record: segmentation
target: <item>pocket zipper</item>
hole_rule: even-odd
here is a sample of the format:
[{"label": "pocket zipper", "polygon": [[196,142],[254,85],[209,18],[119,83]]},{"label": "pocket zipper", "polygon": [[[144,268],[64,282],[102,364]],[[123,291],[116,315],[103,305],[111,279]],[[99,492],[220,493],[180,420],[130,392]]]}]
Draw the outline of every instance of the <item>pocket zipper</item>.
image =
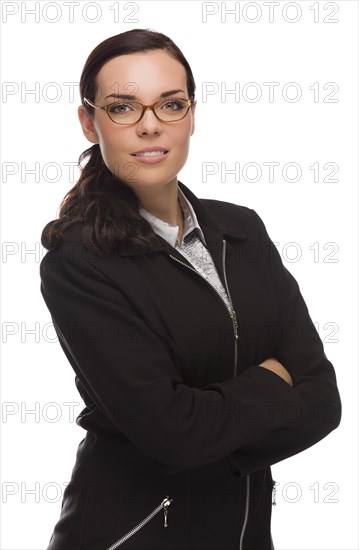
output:
[{"label": "pocket zipper", "polygon": [[276,502],[276,486],[277,482],[273,480],[273,484],[272,491],[273,497],[272,504],[274,507],[277,503]]},{"label": "pocket zipper", "polygon": [[140,529],[147,523],[157,514],[158,514],[162,508],[164,511],[164,527],[168,527],[168,508],[173,500],[167,496],[166,496],[160,505],[155,508],[149,515],[122,537],[119,539],[109,547],[105,550],[113,550],[122,544],[135,533]]},{"label": "pocket zipper", "polygon": [[246,494],[245,513],[243,523],[243,525],[241,533],[239,546],[239,550],[243,550],[243,545],[244,537],[246,530],[248,519],[249,510],[250,492],[250,474],[246,474]]}]

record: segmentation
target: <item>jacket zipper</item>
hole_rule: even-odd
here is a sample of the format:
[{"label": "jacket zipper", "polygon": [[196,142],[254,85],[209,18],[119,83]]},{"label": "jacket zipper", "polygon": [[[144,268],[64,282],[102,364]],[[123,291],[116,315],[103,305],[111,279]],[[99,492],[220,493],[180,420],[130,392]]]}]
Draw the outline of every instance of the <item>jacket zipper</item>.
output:
[{"label": "jacket zipper", "polygon": [[238,376],[237,375],[237,349],[238,333],[237,329],[238,325],[237,320],[236,313],[234,309],[227,282],[225,267],[225,260],[226,242],[227,241],[223,240],[222,259],[224,275],[226,289],[230,304],[230,310],[227,306],[221,295],[217,290],[206,278],[202,276],[200,272],[170,254],[170,257],[181,264],[190,269],[200,276],[216,293],[220,298],[221,302],[225,307],[226,311],[229,312],[232,321],[235,339],[235,344],[234,377]]},{"label": "jacket zipper", "polygon": [[122,544],[135,533],[139,530],[163,509],[164,511],[164,527],[168,526],[167,518],[168,514],[168,508],[171,503],[173,499],[166,496],[160,505],[155,508],[148,516],[126,534],[105,550],[113,550]]},{"label": "jacket zipper", "polygon": [[[237,350],[238,334],[237,328],[238,326],[237,319],[230,293],[227,281],[225,265],[226,247],[226,239],[221,240],[223,244],[222,251],[222,261],[225,284],[229,301],[231,306],[230,311],[228,308],[220,293],[217,290],[206,278],[202,276],[200,272],[170,254],[170,257],[179,263],[183,265],[197,274],[213,289],[220,298],[232,320],[235,340],[235,349],[234,372],[234,377],[237,377],[237,360],[238,354]],[[248,519],[250,492],[250,474],[246,474],[246,493],[245,512],[243,525],[241,533],[239,550],[243,550],[243,540],[246,529]]]},{"label": "jacket zipper", "polygon": [[232,319],[234,329],[235,341],[235,346],[234,377],[238,376],[237,375],[237,350],[238,334],[237,330],[238,326],[236,314],[231,297],[227,281],[225,265],[226,246],[226,242],[223,238],[223,244],[222,261],[224,277],[228,296],[231,306],[231,310],[230,314]]}]

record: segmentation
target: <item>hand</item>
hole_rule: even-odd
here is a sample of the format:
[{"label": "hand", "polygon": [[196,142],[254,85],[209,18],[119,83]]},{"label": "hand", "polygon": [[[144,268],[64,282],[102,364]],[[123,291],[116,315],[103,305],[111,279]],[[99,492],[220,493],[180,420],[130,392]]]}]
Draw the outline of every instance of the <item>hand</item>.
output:
[{"label": "hand", "polygon": [[273,357],[271,357],[262,362],[259,366],[266,368],[270,370],[278,375],[288,383],[292,386],[293,386],[292,378],[286,368],[277,360]]}]

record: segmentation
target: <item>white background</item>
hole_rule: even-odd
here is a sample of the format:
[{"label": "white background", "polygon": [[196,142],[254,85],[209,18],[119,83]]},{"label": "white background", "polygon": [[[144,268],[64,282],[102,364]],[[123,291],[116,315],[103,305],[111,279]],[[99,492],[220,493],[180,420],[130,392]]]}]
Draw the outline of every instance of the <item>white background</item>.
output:
[{"label": "white background", "polygon": [[[73,422],[84,406],[74,384],[74,374],[55,336],[48,311],[40,293],[39,263],[45,251],[39,243],[43,225],[56,217],[61,200],[76,181],[65,163],[76,163],[81,152],[90,145],[83,136],[77,116],[79,98],[77,85],[86,56],[104,39],[133,28],[150,28],[170,36],[189,60],[196,82],[196,127],[187,164],[177,177],[199,197],[228,201],[253,208],[260,215],[285,264],[298,281],[311,316],[324,343],[325,352],[335,368],[343,406],[342,422],[337,430],[311,448],[272,467],[273,478],[277,481],[277,506],[272,508],[272,534],[276,550],[358,550],[357,526],[358,465],[357,426],[358,378],[357,267],[358,171],[358,3],[354,1],[276,2],[272,22],[267,2],[129,2],[74,2],[74,21],[65,2],[7,2],[2,2],[2,196],[1,219],[2,245],[2,372],[1,472],[2,504],[1,550],[45,549],[60,513],[62,491],[69,480],[78,444],[86,433]],[[295,171],[284,168],[287,163],[296,163],[301,171],[298,181],[290,181]],[[240,182],[223,170],[233,168],[240,163]],[[256,182],[253,167],[246,172],[246,163],[255,163],[263,170]],[[273,181],[264,162],[278,162]],[[205,163],[210,163],[217,172],[204,178]],[[270,102],[268,81],[279,83]],[[295,83],[302,96],[293,102],[295,88],[287,83]],[[238,7],[238,20],[226,11]],[[319,166],[319,181],[315,180],[313,166]],[[38,164],[38,177],[27,172]],[[238,85],[239,97],[227,92]],[[209,85],[219,92],[205,96]],[[27,10],[38,9],[37,21]],[[257,89],[263,96],[253,101]],[[120,20],[115,22],[115,6]]]}]

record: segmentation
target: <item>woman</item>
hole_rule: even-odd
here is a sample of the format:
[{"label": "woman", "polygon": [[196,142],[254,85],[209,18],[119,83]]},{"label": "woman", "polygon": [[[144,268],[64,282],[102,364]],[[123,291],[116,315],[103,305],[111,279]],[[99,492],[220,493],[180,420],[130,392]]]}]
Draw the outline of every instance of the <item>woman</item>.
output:
[{"label": "woman", "polygon": [[163,550],[270,550],[273,546],[270,530],[273,482],[270,465],[303,451],[329,434],[341,421],[341,404],[333,366],[327,357],[294,277],[287,271],[259,216],[250,208],[226,202],[198,198],[176,177],[188,157],[190,136],[194,133],[195,85],[191,69],[177,46],[165,35],[149,30],[135,29],[107,39],[90,53],[80,79],[81,104],[78,113],[83,133],[93,145],[80,156],[79,163],[89,157],[78,181],[61,204],[59,218],[48,223],[42,233],[42,243],[48,250],[41,263],[41,289],[63,349],[76,374],[75,382],[86,406],[75,422],[87,431],[78,448],[70,484],[66,487],[60,515],[47,550]]}]

